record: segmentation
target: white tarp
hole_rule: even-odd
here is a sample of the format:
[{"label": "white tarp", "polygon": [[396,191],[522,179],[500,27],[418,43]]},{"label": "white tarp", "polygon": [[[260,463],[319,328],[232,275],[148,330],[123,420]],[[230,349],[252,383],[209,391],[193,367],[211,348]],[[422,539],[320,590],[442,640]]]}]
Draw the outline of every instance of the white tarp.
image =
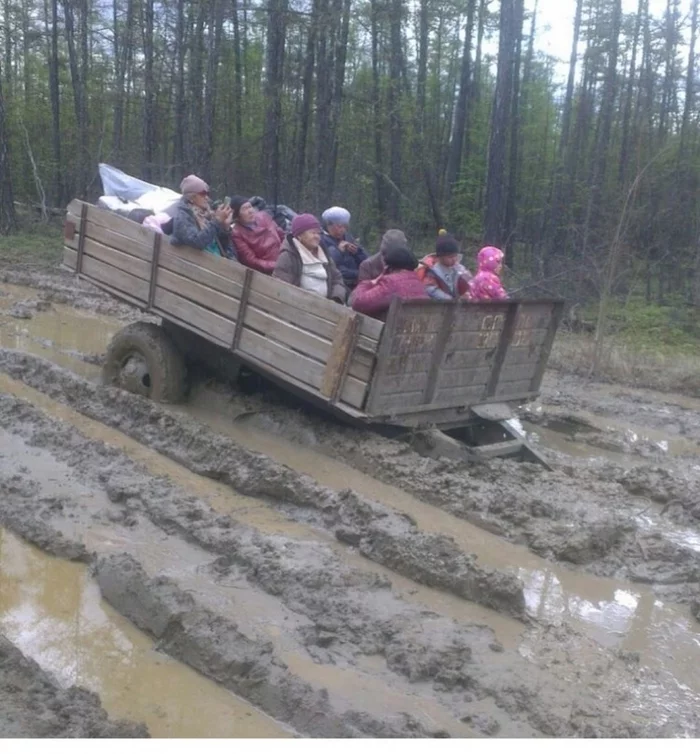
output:
[{"label": "white tarp", "polygon": [[170,207],[181,198],[181,194],[167,188],[157,186],[133,177],[114,167],[104,163],[99,163],[99,171],[103,186],[104,196],[100,199],[106,205],[110,197],[117,197],[121,202],[120,210],[133,203],[129,208],[136,207],[151,210],[155,213],[161,212]]}]

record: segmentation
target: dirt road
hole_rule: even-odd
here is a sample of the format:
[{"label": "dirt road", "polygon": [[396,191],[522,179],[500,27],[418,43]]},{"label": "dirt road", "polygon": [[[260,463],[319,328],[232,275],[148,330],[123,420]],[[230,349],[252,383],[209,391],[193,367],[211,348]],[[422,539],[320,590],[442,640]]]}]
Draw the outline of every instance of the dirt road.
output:
[{"label": "dirt road", "polygon": [[[44,562],[55,577],[49,590],[34,573],[21,580],[32,587],[10,589],[12,569],[2,568],[0,598],[0,632],[62,682],[78,683],[97,693],[109,715],[147,725],[153,735],[453,736],[698,736],[700,625],[696,619],[700,597],[700,401],[611,386],[589,385],[548,373],[541,403],[528,408],[525,427],[554,465],[554,471],[503,461],[474,465],[423,458],[401,443],[340,425],[274,391],[245,395],[219,383],[199,381],[187,405],[167,408],[98,384],[101,355],[111,335],[138,313],[63,276],[10,271],[0,283],[0,524],[7,529],[0,550],[2,562]],[[47,637],[21,645],[20,635],[36,634],[44,616],[76,625],[74,646],[81,663],[52,651]],[[168,664],[168,680],[145,687],[135,704],[124,690],[145,676],[148,666]],[[97,674],[96,656],[128,656],[134,675]],[[81,585],[67,615],[46,601],[77,579]],[[183,724],[178,711],[195,698],[218,714]],[[212,722],[223,717],[234,722],[223,732]]]}]

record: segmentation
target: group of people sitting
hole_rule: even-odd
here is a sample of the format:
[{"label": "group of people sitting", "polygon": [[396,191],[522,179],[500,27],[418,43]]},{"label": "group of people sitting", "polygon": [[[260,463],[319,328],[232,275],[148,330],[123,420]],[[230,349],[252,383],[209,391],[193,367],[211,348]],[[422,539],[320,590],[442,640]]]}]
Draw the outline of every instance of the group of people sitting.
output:
[{"label": "group of people sitting", "polygon": [[481,248],[477,256],[478,273],[474,276],[462,265],[459,245],[455,238],[443,231],[438,235],[434,252],[418,262],[409,249],[407,238],[401,230],[388,230],[382,238],[379,251],[370,257],[349,232],[350,213],[340,206],[327,209],[319,220],[311,214],[301,214],[294,217],[287,235],[266,212],[258,212],[245,197],[235,196],[215,210],[210,208],[209,187],[199,176],[191,175],[183,179],[180,187],[182,195],[173,219],[172,241],[176,244],[191,246],[229,259],[341,304],[349,303],[356,311],[384,320],[393,298],[448,300],[461,299],[475,301],[507,299],[507,294],[499,277],[503,262],[503,251],[494,247]]}]

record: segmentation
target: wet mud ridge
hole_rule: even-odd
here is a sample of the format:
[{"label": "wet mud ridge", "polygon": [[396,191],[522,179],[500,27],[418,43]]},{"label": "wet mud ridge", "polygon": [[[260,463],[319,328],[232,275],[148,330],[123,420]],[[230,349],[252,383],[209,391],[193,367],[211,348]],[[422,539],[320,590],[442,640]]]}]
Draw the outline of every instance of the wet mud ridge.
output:
[{"label": "wet mud ridge", "polygon": [[69,737],[92,738],[121,738],[144,737],[148,735],[145,726],[123,721],[111,721],[102,707],[98,695],[77,687],[62,689],[32,660],[26,657],[4,637],[0,636],[0,738],[59,738]]},{"label": "wet mud ridge", "polygon": [[[636,654],[607,648],[567,624],[553,625],[529,613],[523,581],[514,570],[485,565],[454,538],[423,529],[415,519],[389,504],[350,491],[332,489],[189,418],[120,391],[101,388],[29,354],[1,350],[0,371],[40,392],[44,410],[6,392],[0,396],[0,522],[27,540],[60,557],[89,562],[105,600],[157,640],[160,650],[180,659],[303,735],[352,736],[584,735],[589,736],[694,735],[698,733],[697,693],[660,670],[644,666]],[[205,477],[246,498],[227,510],[185,490],[183,475],[157,476],[115,442],[97,440],[105,425],[170,459],[197,478]],[[410,584],[444,592],[444,608],[429,609],[414,595]],[[452,601],[485,607],[481,620],[466,620]]]}]

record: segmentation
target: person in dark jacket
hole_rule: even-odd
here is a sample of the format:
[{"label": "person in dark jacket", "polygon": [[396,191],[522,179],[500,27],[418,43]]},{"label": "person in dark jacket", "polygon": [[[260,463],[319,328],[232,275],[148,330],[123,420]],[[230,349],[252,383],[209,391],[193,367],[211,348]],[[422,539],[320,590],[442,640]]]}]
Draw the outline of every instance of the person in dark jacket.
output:
[{"label": "person in dark jacket", "polygon": [[458,242],[453,237],[445,232],[441,232],[437,239],[434,254],[428,255],[421,260],[418,276],[423,280],[428,294],[434,300],[448,301],[463,298],[469,299],[471,274],[461,263],[461,255]]},{"label": "person in dark jacket", "polygon": [[322,219],[324,229],[321,239],[321,244],[325,252],[333,261],[341,273],[345,286],[351,291],[358,282],[359,267],[368,257],[363,248],[359,245],[348,231],[351,217],[349,211],[341,207],[331,207],[323,212]]},{"label": "person in dark jacket", "polygon": [[409,244],[403,231],[396,229],[390,229],[385,232],[381,240],[378,252],[361,263],[358,273],[358,283],[367,280],[373,280],[381,274],[385,266],[385,256],[389,249],[393,247],[405,247]]},{"label": "person in dark jacket", "polygon": [[182,199],[177,203],[173,223],[172,242],[176,245],[190,246],[220,256],[231,259],[236,258],[230,242],[230,229],[232,214],[230,207],[222,206],[215,211],[211,210],[209,202],[209,186],[200,178],[195,175],[189,175],[182,180],[180,187]]},{"label": "person in dark jacket", "polygon": [[246,266],[269,275],[273,272],[280,253],[281,244],[284,239],[284,233],[274,221],[267,212],[257,210],[247,198],[235,195],[230,201],[234,222],[231,233],[232,240],[239,262]]},{"label": "person in dark jacket", "polygon": [[312,214],[301,214],[294,218],[291,225],[291,234],[286,237],[272,276],[310,292],[344,304],[348,295],[340,273],[332,260],[327,257],[320,245],[321,229],[320,223]]},{"label": "person in dark jacket", "polygon": [[418,263],[406,246],[391,246],[385,256],[385,269],[377,278],[360,282],[352,293],[350,302],[353,309],[361,313],[384,320],[393,299],[397,297],[404,300],[429,299],[423,283],[416,274],[415,270]]}]

